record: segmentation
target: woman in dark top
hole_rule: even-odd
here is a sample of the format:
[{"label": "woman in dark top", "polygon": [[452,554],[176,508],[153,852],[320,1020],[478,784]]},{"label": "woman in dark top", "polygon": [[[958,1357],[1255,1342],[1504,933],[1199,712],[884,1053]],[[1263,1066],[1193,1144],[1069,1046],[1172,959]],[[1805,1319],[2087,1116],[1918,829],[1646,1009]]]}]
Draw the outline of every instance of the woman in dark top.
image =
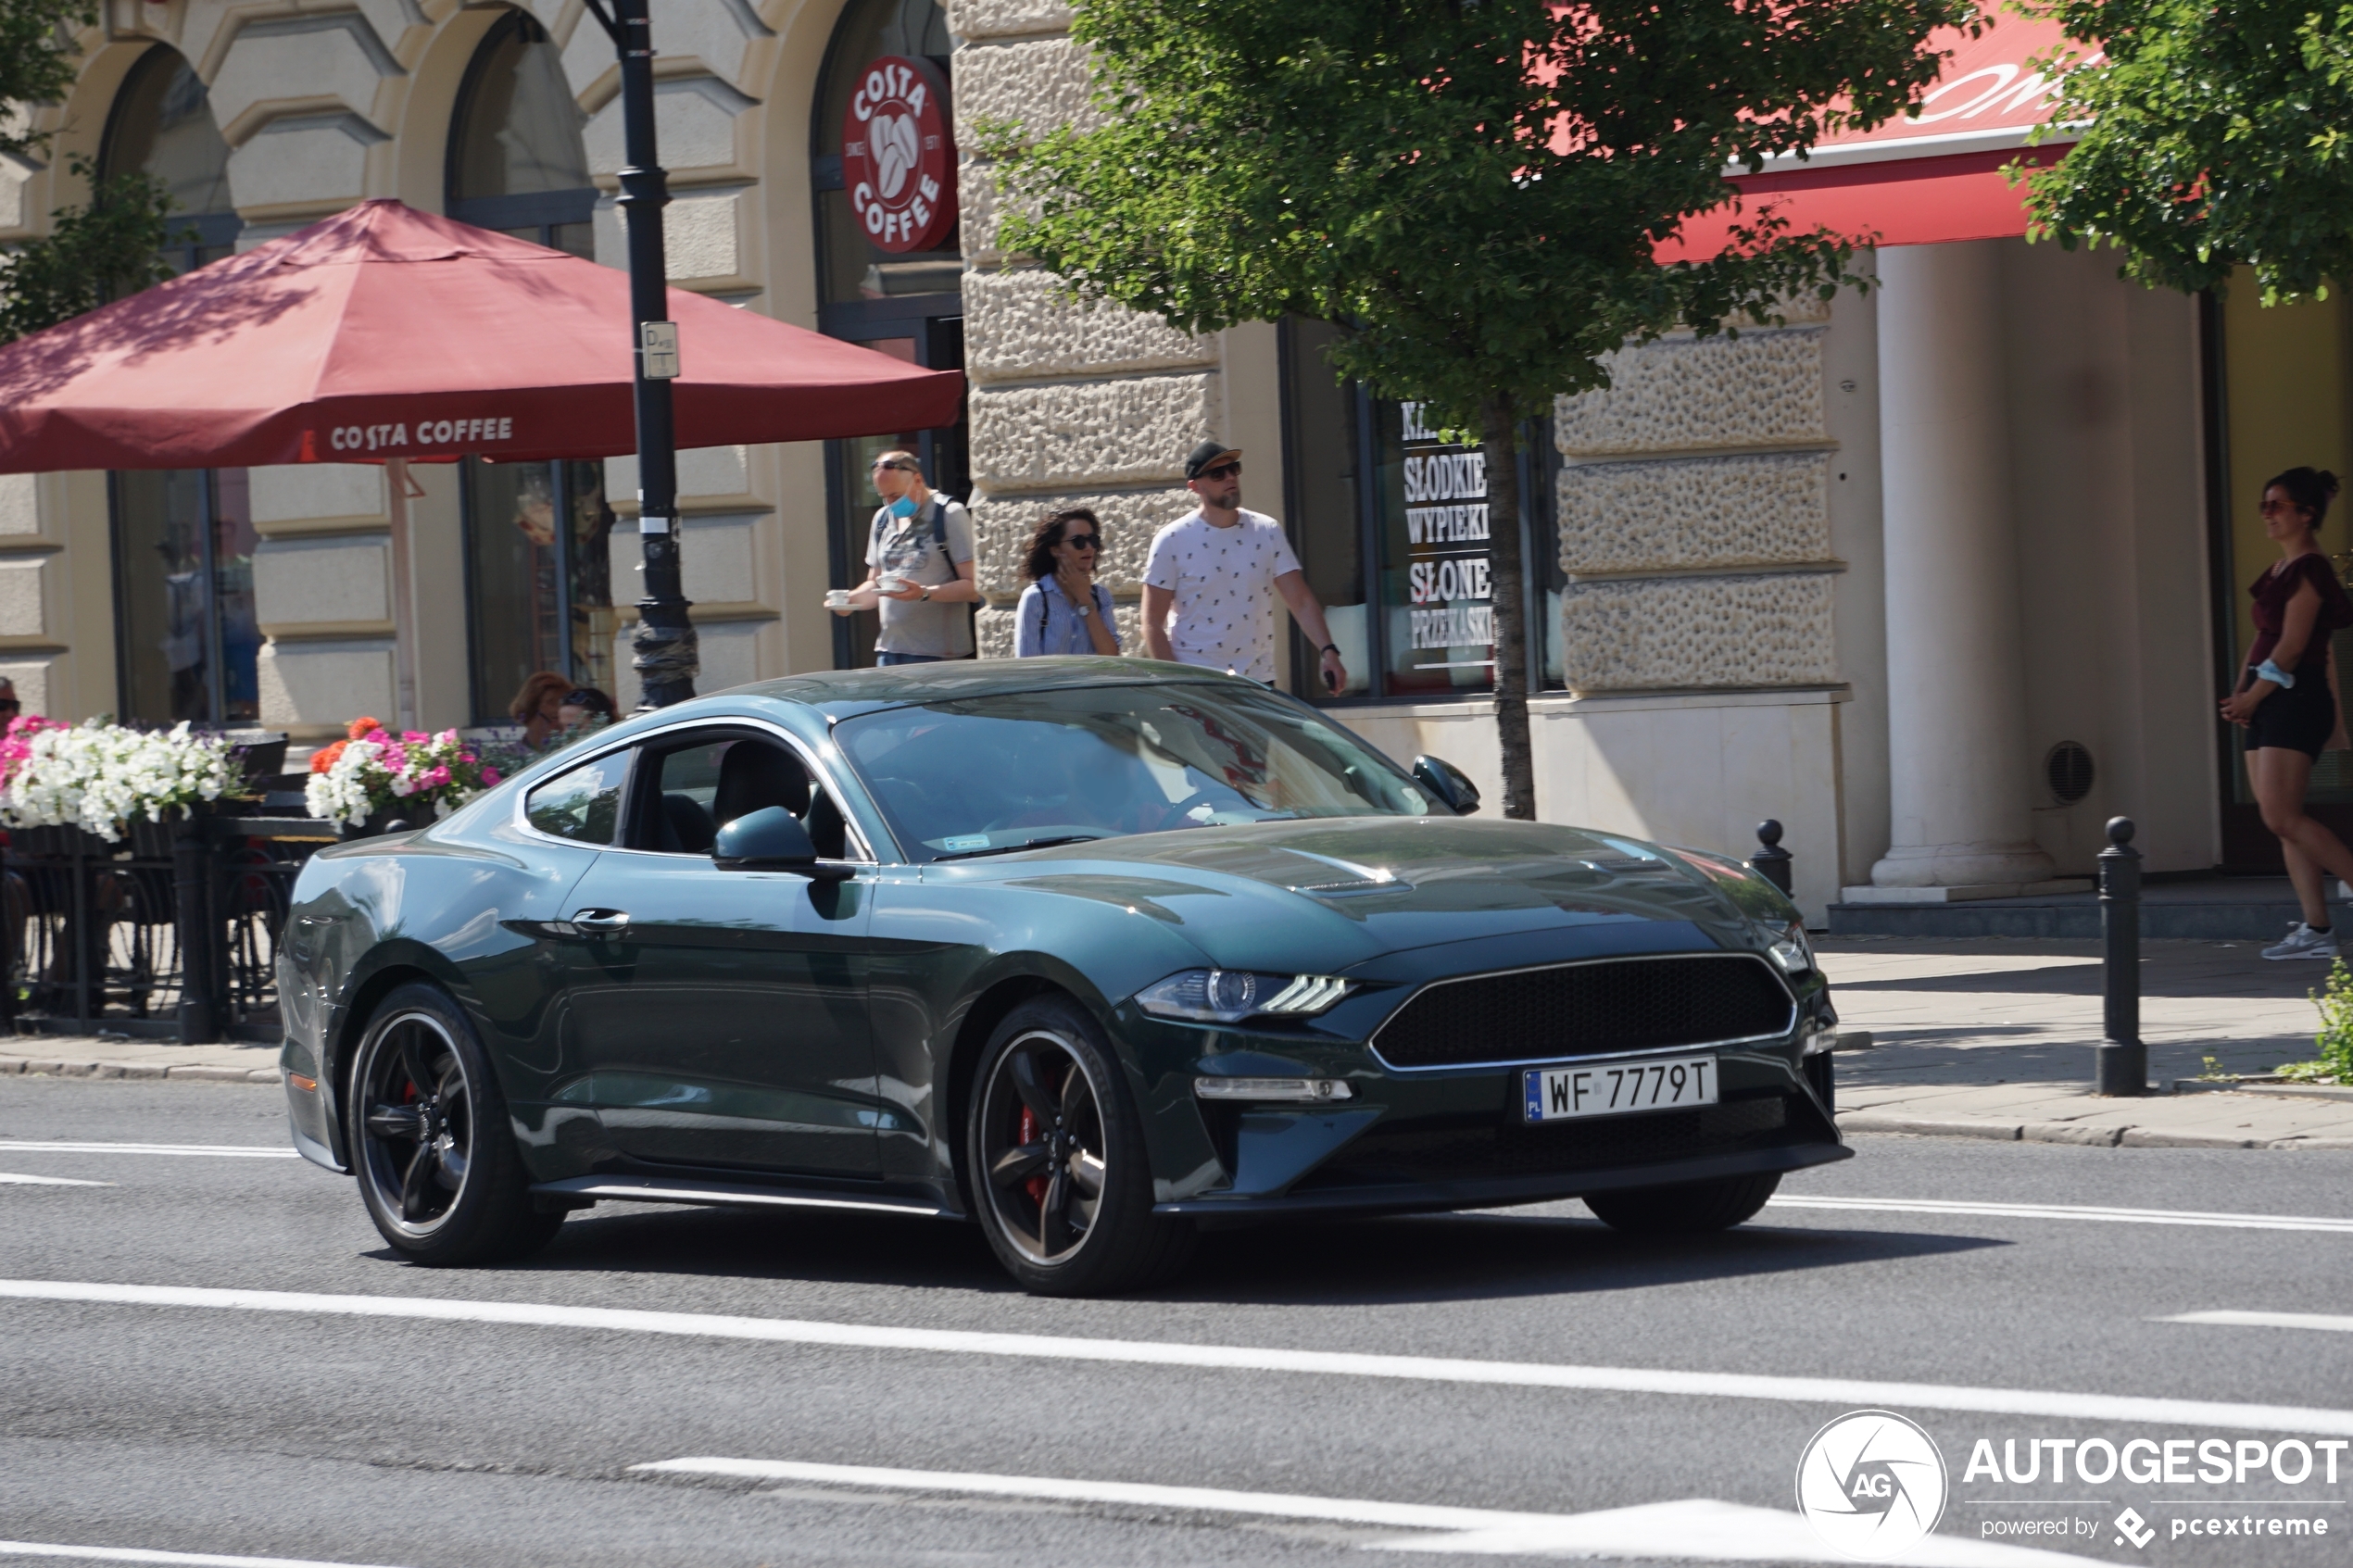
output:
[{"label": "woman in dark top", "polygon": [[2246,762],[2263,822],[2281,839],[2285,864],[2305,915],[2282,943],[2263,950],[2266,959],[2335,958],[2338,949],[2324,895],[2323,872],[2353,881],[2353,853],[2331,830],[2306,815],[2303,804],[2312,768],[2339,724],[2338,703],[2330,684],[2328,652],[2332,633],[2353,624],[2353,602],[2314,537],[2339,486],[2334,475],[2302,466],[2278,475],[2265,485],[2261,508],[2266,533],[2281,548],[2282,558],[2250,586],[2257,635],[2236,692],[2222,704],[2222,717],[2247,729]]}]

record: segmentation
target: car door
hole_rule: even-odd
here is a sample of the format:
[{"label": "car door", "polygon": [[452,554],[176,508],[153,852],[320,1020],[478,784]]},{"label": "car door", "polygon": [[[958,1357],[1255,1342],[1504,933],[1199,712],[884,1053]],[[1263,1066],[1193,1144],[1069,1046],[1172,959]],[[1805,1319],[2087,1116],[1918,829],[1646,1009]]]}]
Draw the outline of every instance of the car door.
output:
[{"label": "car door", "polygon": [[602,854],[572,891],[568,919],[577,936],[570,1022],[577,1049],[567,1054],[586,1071],[576,1090],[593,1103],[613,1147],[636,1159],[675,1164],[866,1177],[878,1172],[878,1131],[892,1116],[878,1096],[865,997],[873,874],[825,882],[785,872],[720,871],[710,857],[711,836],[727,820],[777,804],[806,819],[819,842],[849,848],[837,805],[792,746],[772,733],[730,727],[698,729],[648,741],[637,754],[624,842]]}]

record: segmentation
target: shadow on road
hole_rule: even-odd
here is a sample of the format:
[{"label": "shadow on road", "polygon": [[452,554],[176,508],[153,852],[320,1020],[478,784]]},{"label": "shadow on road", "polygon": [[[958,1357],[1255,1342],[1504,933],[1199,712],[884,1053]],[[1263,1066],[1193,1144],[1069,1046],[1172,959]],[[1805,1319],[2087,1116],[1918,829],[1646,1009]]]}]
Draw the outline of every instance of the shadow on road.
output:
[{"label": "shadow on road", "polygon": [[[1895,1232],[1775,1227],[1768,1218],[1721,1235],[1656,1240],[1628,1237],[1580,1216],[1504,1213],[1454,1213],[1347,1222],[1286,1223],[1208,1234],[1188,1272],[1148,1298],[1194,1303],[1369,1305],[1584,1294],[1850,1266],[2007,1245],[1996,1239]],[[765,1278],[1003,1293],[1014,1290],[975,1225],[832,1215],[684,1210],[574,1216],[547,1251],[513,1270],[518,1274],[555,1273]]]}]

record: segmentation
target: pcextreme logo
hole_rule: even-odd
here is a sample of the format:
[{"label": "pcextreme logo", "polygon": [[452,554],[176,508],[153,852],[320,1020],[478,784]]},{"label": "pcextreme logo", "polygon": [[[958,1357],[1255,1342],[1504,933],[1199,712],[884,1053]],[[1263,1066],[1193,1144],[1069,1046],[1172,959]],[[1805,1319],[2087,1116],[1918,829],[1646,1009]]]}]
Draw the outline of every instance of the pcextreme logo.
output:
[{"label": "pcextreme logo", "polygon": [[1889,1562],[1903,1557],[1933,1530],[1944,1511],[1949,1483],[1944,1461],[1934,1441],[1915,1423],[1887,1411],[1862,1411],[1841,1416],[1821,1428],[1806,1446],[1799,1463],[1795,1484],[1799,1509],[1823,1541],[1840,1553],[1864,1562]]}]

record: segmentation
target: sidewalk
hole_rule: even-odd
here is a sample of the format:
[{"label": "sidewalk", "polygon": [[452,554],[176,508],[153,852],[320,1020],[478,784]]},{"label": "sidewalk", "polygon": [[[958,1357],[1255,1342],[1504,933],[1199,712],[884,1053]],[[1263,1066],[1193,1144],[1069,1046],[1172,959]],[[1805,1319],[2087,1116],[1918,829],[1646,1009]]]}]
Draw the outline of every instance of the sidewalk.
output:
[{"label": "sidewalk", "polygon": [[1843,1028],[1871,1032],[1874,1048],[1838,1057],[1839,1120],[1843,1130],[2132,1147],[2353,1148],[2353,1089],[2299,1085],[2175,1089],[2176,1083],[2206,1073],[2208,1056],[2223,1073],[2254,1074],[2312,1056],[2317,1012],[2305,993],[2322,985],[2328,966],[2317,961],[2266,962],[2258,941],[2157,940],[2143,943],[2142,1035],[2148,1047],[2152,1096],[2108,1099],[2090,1094],[2095,1048],[2101,1038],[2103,972],[2098,941],[2070,939],[1830,937],[1818,944]]},{"label": "sidewalk", "polygon": [[29,1073],[77,1077],[187,1080],[277,1084],[282,1081],[276,1045],[235,1042],[189,1047],[169,1040],[118,1037],[19,1035],[0,1037],[0,1076]]},{"label": "sidewalk", "polygon": [[[1843,1130],[2109,1146],[2353,1149],[2353,1089],[2296,1085],[2176,1089],[2206,1071],[2208,1056],[2223,1073],[2253,1074],[2312,1056],[2316,1012],[2305,993],[2323,983],[2324,963],[2263,961],[2259,943],[2171,940],[2144,942],[2142,1023],[2156,1095],[2104,1099],[2088,1092],[2101,1026],[2103,976],[2097,941],[2066,939],[1829,937],[1818,944],[1844,1029],[1871,1033],[1874,1048],[1838,1056],[1838,1100]],[[243,1043],[193,1047],[150,1039],[21,1036],[0,1039],[0,1074],[279,1083],[275,1047]]]}]

